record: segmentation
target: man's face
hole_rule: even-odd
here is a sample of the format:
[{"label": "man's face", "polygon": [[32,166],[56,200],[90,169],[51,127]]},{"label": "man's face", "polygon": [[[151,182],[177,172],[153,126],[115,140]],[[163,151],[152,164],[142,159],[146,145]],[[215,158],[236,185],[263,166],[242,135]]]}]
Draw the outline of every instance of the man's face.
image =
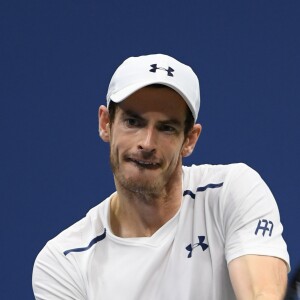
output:
[{"label": "man's face", "polygon": [[160,88],[150,87],[146,87],[139,90],[124,101],[118,105],[113,123],[110,129],[110,160],[116,183],[124,188],[133,192],[156,195],[168,188],[170,182],[181,175],[182,148],[185,140],[184,135],[184,126],[187,106],[181,96],[172,89],[166,87]]}]

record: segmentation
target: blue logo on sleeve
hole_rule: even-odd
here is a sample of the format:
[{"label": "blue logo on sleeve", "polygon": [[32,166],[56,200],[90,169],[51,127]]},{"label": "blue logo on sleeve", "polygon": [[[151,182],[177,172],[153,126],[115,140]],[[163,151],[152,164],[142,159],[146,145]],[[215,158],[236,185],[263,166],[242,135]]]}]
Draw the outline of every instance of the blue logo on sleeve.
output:
[{"label": "blue logo on sleeve", "polygon": [[262,236],[265,236],[265,234],[268,230],[269,234],[267,235],[271,236],[272,234],[273,229],[274,225],[273,222],[265,219],[261,219],[263,220],[259,220],[258,224],[255,231],[255,235],[257,235],[260,230],[262,231]]}]

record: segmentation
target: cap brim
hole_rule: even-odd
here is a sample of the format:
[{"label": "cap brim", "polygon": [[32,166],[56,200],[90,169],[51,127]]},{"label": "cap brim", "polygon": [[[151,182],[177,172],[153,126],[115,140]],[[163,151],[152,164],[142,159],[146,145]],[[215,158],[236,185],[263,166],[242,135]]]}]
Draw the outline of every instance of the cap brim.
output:
[{"label": "cap brim", "polygon": [[117,103],[119,103],[121,102],[138,90],[149,85],[154,84],[161,84],[166,85],[165,83],[159,82],[147,81],[145,82],[140,82],[126,87],[117,92],[112,94],[108,100],[111,100]]}]

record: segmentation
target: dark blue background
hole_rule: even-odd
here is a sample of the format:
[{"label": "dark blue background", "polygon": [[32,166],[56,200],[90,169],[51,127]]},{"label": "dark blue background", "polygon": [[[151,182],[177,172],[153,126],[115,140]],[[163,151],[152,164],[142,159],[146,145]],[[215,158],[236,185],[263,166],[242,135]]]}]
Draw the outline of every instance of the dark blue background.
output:
[{"label": "dark blue background", "polygon": [[279,207],[293,267],[300,264],[299,221],[299,128],[300,66],[300,0],[280,1],[255,0],[247,1],[172,1],[154,0],[150,1],[50,0],[1,0],[0,5],[0,94],[1,162],[0,169],[1,191],[1,221],[0,291],[1,299],[32,299],[31,275],[34,259],[46,242],[65,228],[84,216],[86,212],[110,194],[114,187],[108,161],[108,145],[99,140],[97,129],[97,112],[99,104],[104,104],[107,87],[113,71],[125,58],[135,55],[154,53],[167,53],[190,65],[199,76],[201,84],[201,108],[199,121],[203,126],[203,133],[194,154],[185,162],[223,164],[233,162],[245,162],[258,171],[273,191]]}]

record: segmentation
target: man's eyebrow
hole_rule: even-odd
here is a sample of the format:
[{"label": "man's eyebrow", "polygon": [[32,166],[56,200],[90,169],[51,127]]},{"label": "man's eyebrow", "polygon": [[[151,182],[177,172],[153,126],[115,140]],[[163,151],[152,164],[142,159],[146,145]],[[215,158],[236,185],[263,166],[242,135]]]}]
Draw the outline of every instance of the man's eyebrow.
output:
[{"label": "man's eyebrow", "polygon": [[136,119],[144,120],[144,118],[142,117],[137,113],[131,110],[124,110],[122,114],[124,116],[128,116],[132,117]]},{"label": "man's eyebrow", "polygon": [[179,126],[183,124],[177,119],[173,118],[169,119],[163,121],[160,121],[161,124],[166,125],[170,125]]}]

